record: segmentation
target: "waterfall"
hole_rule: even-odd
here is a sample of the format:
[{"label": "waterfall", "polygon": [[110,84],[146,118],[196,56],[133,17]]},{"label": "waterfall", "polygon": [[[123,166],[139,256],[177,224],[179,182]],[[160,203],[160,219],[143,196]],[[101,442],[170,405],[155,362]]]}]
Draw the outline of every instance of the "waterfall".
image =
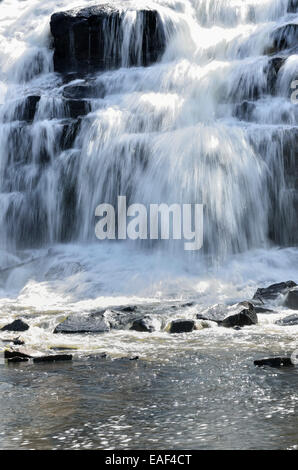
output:
[{"label": "waterfall", "polygon": [[[94,241],[95,207],[102,202],[116,204],[117,196],[126,195],[130,203],[204,204],[204,253],[220,257],[276,243],[284,246],[297,244],[297,169],[295,145],[297,132],[298,106],[290,101],[291,82],[298,78],[298,17],[294,0],[203,0],[140,2],[109,2],[101,17],[95,8],[91,16],[89,8],[94,2],[73,3],[51,0],[46,5],[36,0],[22,3],[12,0],[3,0],[0,4],[0,33],[2,49],[0,56],[0,187],[1,248],[12,251],[63,242]],[[181,250],[180,243],[162,244],[164,250]],[[154,249],[156,244],[142,241],[140,249]],[[59,13],[73,8],[70,19]]]}]

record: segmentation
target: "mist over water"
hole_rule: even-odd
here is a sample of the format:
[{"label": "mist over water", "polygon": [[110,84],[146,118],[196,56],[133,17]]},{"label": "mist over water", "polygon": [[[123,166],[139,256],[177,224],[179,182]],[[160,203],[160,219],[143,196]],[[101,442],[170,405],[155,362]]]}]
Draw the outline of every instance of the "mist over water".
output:
[{"label": "mist over water", "polygon": [[[202,369],[212,390],[218,359],[233,360],[224,373],[235,377],[234,388],[249,380],[243,370],[237,376],[237,354],[242,351],[241,368],[258,353],[288,353],[294,349],[298,327],[279,327],[273,323],[290,312],[275,304],[276,315],[259,315],[259,325],[237,332],[214,326],[196,331],[180,340],[163,331],[144,335],[126,330],[91,336],[53,335],[54,327],[70,313],[85,313],[110,306],[139,305],[148,308],[167,321],[177,318],[190,318],[215,303],[231,304],[251,298],[258,287],[289,280],[298,281],[297,219],[297,183],[294,177],[298,108],[291,100],[291,82],[298,78],[298,56],[295,52],[295,33],[287,32],[288,49],[274,54],[280,27],[298,24],[298,15],[288,11],[289,0],[161,0],[154,2],[109,1],[110,5],[123,6],[124,19],[117,37],[107,25],[106,39],[111,51],[119,49],[119,55],[106,71],[92,72],[88,78],[94,93],[84,101],[85,111],[79,119],[72,116],[71,103],[65,98],[68,87],[85,85],[85,76],[67,77],[54,72],[50,19],[53,13],[107,2],[41,0],[2,0],[0,9],[0,269],[26,263],[0,275],[0,327],[21,316],[30,324],[30,330],[21,336],[32,348],[72,347],[80,354],[105,351],[114,358],[135,354],[153,363],[160,372],[166,364],[178,365],[182,355],[199,373],[202,362],[196,351],[208,358]],[[186,253],[180,241],[95,241],[95,208],[102,203],[117,204],[117,197],[127,195],[128,203],[204,204],[204,247],[200,252]],[[135,10],[148,7],[158,10],[167,46],[160,60],[153,65],[142,67],[141,49],[142,23]],[[202,441],[192,434],[183,439],[177,435],[171,442],[161,431],[157,446],[211,446],[212,438],[202,433]],[[77,447],[113,446],[107,434],[105,439],[92,442],[82,440]],[[159,380],[157,389],[167,390],[174,379],[171,371]],[[273,57],[282,58],[277,74],[272,64]],[[292,429],[288,444],[293,447],[298,438]],[[115,432],[112,436],[124,449],[127,445]],[[188,383],[185,363],[181,375],[181,383]],[[196,400],[196,381],[191,384],[190,396]],[[179,304],[193,300],[196,305],[181,309]],[[181,422],[176,428],[187,436]],[[250,446],[255,445],[252,425]],[[263,404],[261,397],[252,414]],[[255,394],[263,387],[255,382]],[[247,391],[243,384],[241,403]],[[274,445],[288,445],[282,439]],[[122,402],[124,416],[129,412]],[[293,410],[297,396],[293,391]],[[168,399],[161,391],[160,400]],[[208,376],[208,363],[213,373]],[[132,56],[137,66],[131,66]]]}]

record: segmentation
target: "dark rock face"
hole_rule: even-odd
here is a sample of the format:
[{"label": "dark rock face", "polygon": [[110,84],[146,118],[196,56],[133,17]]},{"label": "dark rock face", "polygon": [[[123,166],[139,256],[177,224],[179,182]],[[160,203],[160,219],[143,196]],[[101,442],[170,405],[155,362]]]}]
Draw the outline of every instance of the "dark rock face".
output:
[{"label": "dark rock face", "polygon": [[10,324],[7,325],[2,328],[1,331],[5,331],[22,332],[26,331],[29,329],[29,325],[28,325],[20,319],[19,319],[17,320],[16,320]]},{"label": "dark rock face", "polygon": [[239,120],[250,121],[253,119],[253,113],[257,105],[253,102],[245,100],[241,103],[235,105],[234,114]]},{"label": "dark rock face", "polygon": [[298,288],[294,288],[289,291],[286,297],[284,304],[287,307],[294,310],[298,310]]},{"label": "dark rock face", "polygon": [[298,325],[298,314],[294,314],[296,315],[291,315],[284,318],[280,320],[276,321],[276,324],[282,326],[293,326]]},{"label": "dark rock face", "polygon": [[277,53],[284,50],[292,48],[296,50],[297,46],[298,34],[298,25],[294,23],[290,24],[287,24],[275,30],[272,36],[273,45],[271,49],[264,52],[269,53]]},{"label": "dark rock face", "polygon": [[132,325],[130,329],[135,331],[142,332],[146,332],[151,333],[159,329],[160,329],[160,322],[152,317],[148,315],[146,315],[146,316],[140,319],[135,320]]},{"label": "dark rock face", "polygon": [[22,357],[16,356],[17,357],[13,357],[9,359],[8,358],[8,363],[17,363],[28,362],[29,360],[29,358]]},{"label": "dark rock face", "polygon": [[64,73],[69,71],[88,72],[95,70],[104,70],[116,68],[122,65],[129,66],[147,66],[159,60],[165,49],[165,35],[161,19],[157,11],[153,10],[137,10],[136,27],[133,27],[129,41],[128,64],[123,63],[122,50],[124,35],[122,27],[126,12],[108,5],[102,5],[84,8],[80,10],[75,9],[54,14],[51,19],[51,32],[54,38],[54,65],[55,71]]},{"label": "dark rock face", "polygon": [[63,125],[62,134],[61,132],[60,147],[62,151],[67,150],[72,148],[79,131],[80,125],[81,123],[79,119],[77,120],[72,120],[66,121]]},{"label": "dark rock face", "polygon": [[268,93],[274,96],[276,93],[276,85],[279,71],[285,62],[286,58],[284,57],[274,57],[269,60],[267,70],[267,89]]},{"label": "dark rock face", "polygon": [[279,368],[280,367],[293,367],[294,365],[291,359],[292,358],[287,357],[281,358],[283,357],[275,357],[273,358],[268,358],[254,361],[254,365],[259,367],[266,366]]},{"label": "dark rock face", "polygon": [[18,357],[19,358],[23,358],[28,359],[32,358],[32,355],[27,352],[19,350],[10,349],[4,351],[4,356],[6,359],[10,359]]},{"label": "dark rock face", "polygon": [[298,9],[298,0],[289,0],[287,12],[290,13],[296,13]]},{"label": "dark rock face", "polygon": [[110,327],[109,324],[103,316],[102,314],[93,313],[89,315],[74,314],[70,315],[67,319],[56,327],[54,331],[55,334],[60,333],[67,334],[90,333],[102,333],[110,331]]},{"label": "dark rock face", "polygon": [[192,332],[195,328],[195,322],[192,320],[188,320],[178,319],[171,322],[169,333],[185,333]]},{"label": "dark rock face", "polygon": [[65,86],[63,92],[63,97],[69,99],[76,99],[83,100],[81,99],[99,98],[103,98],[105,95],[105,90],[103,86],[99,87],[94,84],[89,84],[86,82]]},{"label": "dark rock face", "polygon": [[292,281],[286,281],[288,282],[277,283],[279,284],[274,284],[266,288],[259,288],[254,295],[253,299],[256,300],[260,301],[262,304],[263,302],[276,300],[281,294],[285,295],[284,294],[288,293],[290,289],[296,286],[296,283]]},{"label": "dark rock face", "polygon": [[13,104],[14,108],[12,114],[8,112],[4,114],[3,118],[4,122],[19,121],[25,121],[31,123],[34,119],[40,99],[40,96],[36,96],[26,96],[23,100]]},{"label": "dark rock face", "polygon": [[75,119],[79,117],[87,115],[91,110],[91,107],[90,102],[86,101],[88,100],[70,99],[72,100],[66,100],[66,107],[67,113],[70,118]]},{"label": "dark rock face", "polygon": [[237,308],[239,311],[226,317],[223,321],[219,322],[221,326],[229,328],[237,327],[241,327],[254,325],[258,323],[258,318],[256,313],[252,304],[248,302],[244,302],[239,304],[238,304]]},{"label": "dark rock face", "polygon": [[18,118],[18,120],[21,120],[31,122],[33,121],[36,113],[38,104],[40,100],[40,96],[28,96],[22,104],[18,107],[16,111]]},{"label": "dark rock face", "polygon": [[261,307],[257,306],[254,306],[254,309],[257,314],[259,313],[260,314],[269,314],[276,313],[275,311],[268,308]]},{"label": "dark rock face", "polygon": [[225,305],[219,304],[215,305],[211,307],[201,314],[197,314],[197,319],[208,321],[214,321],[220,326],[231,328],[237,327],[250,326],[258,323],[257,315],[253,305],[249,302],[243,302],[236,304],[229,307]]}]

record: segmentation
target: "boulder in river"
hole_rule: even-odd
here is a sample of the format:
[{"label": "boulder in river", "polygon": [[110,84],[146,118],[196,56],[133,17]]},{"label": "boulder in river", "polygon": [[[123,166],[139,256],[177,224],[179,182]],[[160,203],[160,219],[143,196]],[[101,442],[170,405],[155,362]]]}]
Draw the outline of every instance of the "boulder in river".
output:
[{"label": "boulder in river", "polygon": [[254,361],[254,365],[259,367],[266,366],[279,368],[280,367],[293,367],[294,365],[290,357],[275,357],[271,358],[267,358]]},{"label": "boulder in river", "polygon": [[285,306],[289,308],[294,310],[298,310],[298,288],[292,288],[287,294],[284,303]]},{"label": "boulder in river", "polygon": [[151,333],[155,331],[160,330],[161,326],[161,322],[157,319],[149,315],[147,315],[142,318],[136,319],[133,323],[130,329],[135,331],[142,332],[146,332]]},{"label": "boulder in river", "polygon": [[195,328],[195,321],[191,320],[182,319],[178,319],[171,322],[169,332],[172,333],[185,333],[192,332]]},{"label": "boulder in river", "polygon": [[134,309],[135,308],[129,306],[113,310],[109,309],[100,311],[83,314],[78,313],[69,315],[69,317],[55,328],[54,333],[74,334],[85,333],[103,333],[108,332],[112,329],[124,329],[137,318],[137,314]]},{"label": "boulder in river", "polygon": [[288,5],[287,12],[290,13],[296,13],[298,10],[298,0],[288,0]]},{"label": "boulder in river", "polygon": [[18,319],[5,326],[0,330],[2,331],[21,332],[27,331],[29,329],[29,325],[24,322],[23,320],[19,319]]},{"label": "boulder in river", "polygon": [[298,325],[298,314],[293,314],[295,315],[291,315],[277,321],[276,322],[277,325],[282,326],[294,326]]},{"label": "boulder in river", "polygon": [[208,321],[212,321],[216,322],[219,326],[223,326],[229,328],[248,326],[250,326],[258,323],[258,318],[256,312],[252,303],[246,301],[231,306],[227,306],[222,304],[218,304],[214,305],[201,313],[197,315],[197,319],[202,320]]},{"label": "boulder in river", "polygon": [[254,295],[253,299],[262,303],[263,303],[276,300],[280,295],[285,295],[294,287],[298,285],[295,282],[291,281],[286,281],[288,282],[283,282],[271,285],[269,287],[265,288],[259,288]]},{"label": "boulder in river", "polygon": [[102,333],[110,331],[110,326],[108,322],[104,317],[102,313],[92,313],[90,314],[72,314],[64,321],[57,326],[54,331],[55,334],[59,333],[68,334],[95,333]]},{"label": "boulder in river", "polygon": [[31,359],[33,357],[30,351],[29,351],[22,349],[6,349],[4,352],[4,358],[7,359],[11,359],[16,357],[21,358]]},{"label": "boulder in river", "polygon": [[[54,69],[58,72],[80,72],[87,73],[94,70],[104,70],[116,68],[120,66],[147,66],[159,60],[166,48],[166,41],[163,23],[158,11],[147,8],[142,9],[120,8],[106,4],[77,9],[52,14],[50,26],[52,35],[54,39]],[[131,23],[130,30],[127,22]]]}]

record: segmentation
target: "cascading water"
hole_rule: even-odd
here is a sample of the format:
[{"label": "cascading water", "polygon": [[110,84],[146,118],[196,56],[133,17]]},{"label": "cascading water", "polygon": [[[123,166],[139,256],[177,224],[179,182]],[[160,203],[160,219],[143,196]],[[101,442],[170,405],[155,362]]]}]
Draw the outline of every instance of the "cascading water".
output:
[{"label": "cascading water", "polygon": [[[258,324],[239,329],[225,328],[206,318],[206,312],[226,312],[229,305],[252,298],[257,288],[291,279],[298,282],[297,107],[292,98],[292,82],[298,79],[298,2],[294,0],[196,0],[116,1],[0,0],[0,328],[20,316],[31,327],[20,335],[25,344],[39,353],[75,349],[74,367],[39,371],[36,364],[26,364],[10,388],[10,380],[15,371],[0,363],[0,411],[5,405],[5,433],[0,422],[0,446],[14,447],[16,441],[29,448],[96,448],[133,447],[143,449],[154,444],[159,448],[253,448],[297,448],[297,373],[265,374],[252,368],[256,355],[289,354],[297,347],[298,325],[282,326],[276,322],[292,313],[281,296],[258,310]],[[127,196],[127,204],[204,204],[204,246],[200,252],[186,253],[181,240],[97,240],[95,236],[95,208],[102,203],[117,205],[117,196]],[[170,335],[168,326],[173,319],[193,320],[197,329],[184,335]],[[88,324],[103,314],[104,334],[83,334],[75,319]],[[152,332],[130,331],[133,315],[154,317]],[[75,335],[55,330],[67,318],[76,325]],[[140,356],[143,361],[123,365],[113,359],[125,356]],[[16,334],[0,331],[0,352]],[[107,352],[113,361],[104,363],[88,354]],[[17,420],[12,413],[19,408],[18,385],[23,383],[21,409]],[[20,418],[26,409],[26,425]]]},{"label": "cascading water", "polygon": [[[1,189],[2,247],[10,250],[76,240],[85,241],[94,239],[94,210],[102,202],[116,202],[118,195],[127,195],[130,203],[203,203],[205,207],[205,252],[220,256],[264,246],[271,240],[285,244],[295,243],[295,187],[285,173],[285,160],[291,151],[296,122],[296,106],[289,101],[290,83],[295,77],[297,60],[295,55],[283,52],[284,62],[275,81],[271,56],[264,55],[272,46],[274,34],[282,25],[295,22],[296,15],[287,12],[288,1],[233,2],[211,1],[177,3],[164,1],[146,5],[158,11],[167,48],[160,62],[148,68],[138,67],[127,68],[131,63],[141,65],[143,20],[135,10],[126,9],[127,2],[121,3],[124,10],[122,21],[112,19],[106,26],[104,63],[118,70],[95,73],[92,78],[93,93],[83,103],[84,111],[70,108],[73,103],[64,98],[69,87],[58,73],[54,75],[48,28],[31,33],[23,29],[15,39],[21,51],[14,61],[10,50],[2,56],[2,88],[8,90],[3,95],[1,111]],[[40,10],[33,6],[16,15],[25,25],[42,18],[44,25],[56,3]],[[2,35],[10,45],[9,36],[12,21],[3,19]],[[85,80],[67,78],[71,85],[83,85]],[[75,69],[79,66],[71,55],[69,60]],[[84,118],[77,118],[81,114],[89,114]]]}]

